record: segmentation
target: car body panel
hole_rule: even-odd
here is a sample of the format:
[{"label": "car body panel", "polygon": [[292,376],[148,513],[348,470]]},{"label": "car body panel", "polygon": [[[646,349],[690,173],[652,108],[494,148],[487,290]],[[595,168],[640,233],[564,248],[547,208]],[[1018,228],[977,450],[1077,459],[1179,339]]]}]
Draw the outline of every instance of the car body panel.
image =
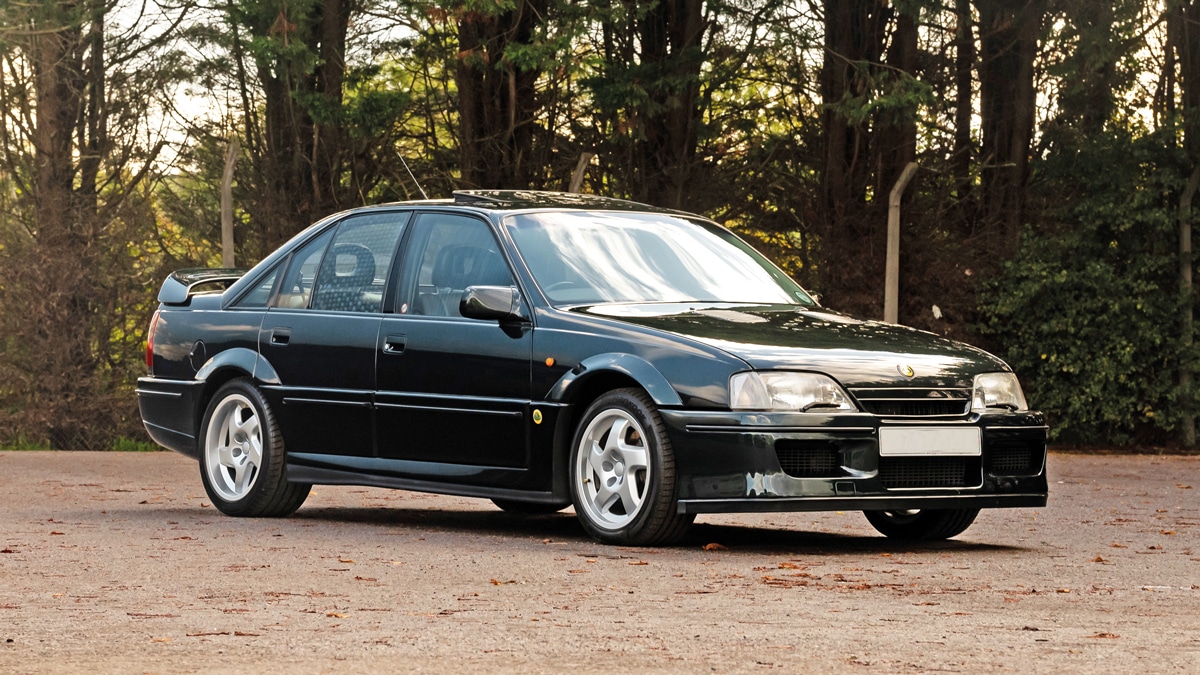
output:
[{"label": "car body panel", "polygon": [[[832,311],[763,306],[689,304],[614,306],[576,309],[685,336],[736,355],[756,370],[791,369],[814,371],[831,375],[847,387],[930,386],[971,387],[974,373],[1009,370],[1002,361],[979,349],[923,331],[882,322],[858,320]],[[899,368],[907,365],[913,369],[913,376],[905,376]]]},{"label": "car body panel", "polygon": [[[391,316],[384,318],[377,348],[379,381],[376,402],[380,457],[421,461],[498,467],[527,468],[529,464],[527,431],[530,400],[529,378],[532,329],[527,326],[502,327],[495,323],[443,317]],[[392,339],[398,346],[403,338],[403,351],[388,350],[386,342]]]},{"label": "car body panel", "polygon": [[264,392],[279,416],[286,446],[292,451],[342,455],[373,455],[373,393],[375,386],[375,348],[381,320],[380,315],[358,315],[349,313],[300,311],[274,308],[266,312],[259,334],[259,352],[276,373],[277,382],[264,386]]}]

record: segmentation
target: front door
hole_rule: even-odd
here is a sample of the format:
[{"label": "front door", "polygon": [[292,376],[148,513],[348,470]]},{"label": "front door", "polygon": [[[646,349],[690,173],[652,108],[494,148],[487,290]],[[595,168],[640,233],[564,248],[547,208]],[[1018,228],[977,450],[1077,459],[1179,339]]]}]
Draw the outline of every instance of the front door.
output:
[{"label": "front door", "polygon": [[509,266],[488,223],[466,215],[427,213],[416,218],[401,268],[401,282],[394,313],[385,315],[378,335],[377,443],[381,457],[483,467],[527,467],[527,422],[530,394],[531,328],[527,325],[502,326],[497,322],[463,318],[457,308],[465,288],[475,285],[509,286],[514,284]]}]

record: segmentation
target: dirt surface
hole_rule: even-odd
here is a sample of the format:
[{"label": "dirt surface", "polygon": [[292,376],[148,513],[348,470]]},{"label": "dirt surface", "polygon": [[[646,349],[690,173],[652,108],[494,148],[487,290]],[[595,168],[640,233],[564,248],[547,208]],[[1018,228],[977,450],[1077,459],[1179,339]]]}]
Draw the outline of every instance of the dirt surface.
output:
[{"label": "dirt surface", "polygon": [[196,463],[176,454],[0,452],[0,672],[537,672],[567,671],[792,672],[1107,672],[1200,671],[1200,458],[1052,455],[1050,504],[1046,509],[988,510],[956,541],[920,546],[894,544],[876,535],[859,512],[701,517],[685,545],[667,550],[602,547],[585,538],[571,513],[521,518],[502,513],[486,501],[353,487],[318,487],[296,516],[278,521],[223,517],[206,502]]}]

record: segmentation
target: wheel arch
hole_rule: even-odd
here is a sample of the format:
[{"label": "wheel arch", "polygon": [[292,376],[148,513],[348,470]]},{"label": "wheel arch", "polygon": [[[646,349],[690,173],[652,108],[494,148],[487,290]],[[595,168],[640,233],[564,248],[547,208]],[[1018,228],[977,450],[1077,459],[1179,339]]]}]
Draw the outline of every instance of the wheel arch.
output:
[{"label": "wheel arch", "polygon": [[554,386],[547,398],[551,401],[568,404],[566,411],[559,419],[554,442],[554,474],[555,492],[567,495],[567,477],[571,447],[579,421],[589,406],[603,394],[618,389],[635,388],[645,391],[657,406],[682,404],[679,395],[660,372],[644,359],[628,354],[613,353],[589,357],[563,376]]},{"label": "wheel arch", "polygon": [[195,380],[204,382],[200,396],[197,397],[195,414],[197,443],[200,443],[199,435],[205,413],[212,398],[221,387],[231,380],[241,377],[249,378],[256,383],[279,383],[279,377],[268,361],[255,351],[247,348],[234,348],[220,352],[212,357],[196,372]]},{"label": "wheel arch", "polygon": [[682,400],[675,389],[658,369],[643,358],[628,353],[607,353],[586,358],[565,374],[551,389],[547,397],[549,401],[578,404],[581,392],[586,393],[611,381],[632,383],[645,391],[658,406],[669,407],[682,405]]}]

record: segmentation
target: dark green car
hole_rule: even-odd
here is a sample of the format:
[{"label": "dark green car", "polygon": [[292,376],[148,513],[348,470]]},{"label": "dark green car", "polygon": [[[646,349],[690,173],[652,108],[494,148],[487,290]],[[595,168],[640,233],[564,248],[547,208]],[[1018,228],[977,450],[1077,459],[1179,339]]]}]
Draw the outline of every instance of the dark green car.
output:
[{"label": "dark green car", "polygon": [[489,498],[506,511],[537,514],[573,506],[585,531],[600,542],[659,545],[678,540],[699,512],[862,510],[879,532],[901,539],[943,539],[965,531],[981,508],[1044,506],[1047,495],[1044,417],[1029,410],[1017,379],[1004,362],[978,349],[907,327],[855,319],[822,307],[792,280],[727,230],[694,215],[599,197],[529,192],[463,192],[450,199],[366,207],[333,216],[306,230],[249,271],[195,270],[176,272],[163,285],[146,352],[150,375],[139,380],[139,402],[147,430],[160,444],[197,458],[212,503],[231,516],[284,516],[301,506],[312,484],[369,485]]}]

